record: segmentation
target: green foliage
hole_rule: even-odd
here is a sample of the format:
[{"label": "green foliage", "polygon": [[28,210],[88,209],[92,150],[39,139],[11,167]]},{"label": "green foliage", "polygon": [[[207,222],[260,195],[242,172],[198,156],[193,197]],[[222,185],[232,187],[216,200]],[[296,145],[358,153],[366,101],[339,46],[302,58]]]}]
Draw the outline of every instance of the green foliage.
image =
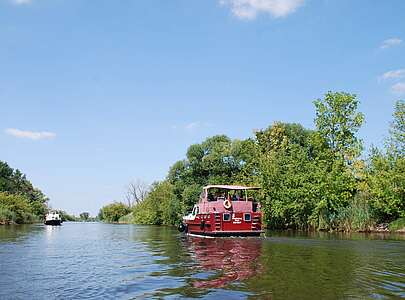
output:
[{"label": "green foliage", "polygon": [[179,222],[181,215],[181,204],[175,194],[173,185],[169,181],[164,181],[159,183],[154,184],[152,189],[145,200],[137,205],[133,209],[133,219],[135,223],[142,224],[169,225],[174,225]]},{"label": "green foliage", "polygon": [[264,131],[260,131],[256,133],[257,146],[260,150],[259,160],[260,178],[260,182],[263,189],[264,197],[262,204],[265,220],[269,226],[277,228],[290,227],[301,228],[306,227],[309,217],[315,205],[313,200],[313,196],[310,191],[312,179],[307,175],[312,176],[314,172],[309,172],[308,168],[312,167],[307,146],[310,132],[305,130],[296,124],[275,123]]},{"label": "green foliage", "polygon": [[389,142],[385,150],[372,149],[369,161],[367,173],[367,180],[370,196],[370,204],[374,215],[377,220],[381,222],[391,221],[396,219],[405,217],[405,101],[396,101],[395,108],[393,115],[393,120],[391,124]]},{"label": "green foliage", "polygon": [[[31,183],[21,171],[12,169],[7,163],[0,161],[0,192],[4,202],[7,197],[7,208],[3,208],[2,216],[3,221],[0,221],[0,223],[8,223],[12,222],[19,223],[27,223],[39,220],[43,218],[47,210],[47,204],[48,198],[39,190],[33,187]],[[11,203],[15,201],[14,205]]]},{"label": "green foliage", "polygon": [[18,169],[14,170],[10,167],[9,167],[7,163],[0,161],[0,191],[5,192],[12,194],[22,194],[27,198],[30,203],[34,202],[38,202],[44,204],[48,201],[45,195],[39,190],[33,187],[30,181],[26,179],[26,176],[22,173]]},{"label": "green foliage", "polygon": [[4,205],[0,205],[0,225],[9,224],[9,223],[14,221],[15,219],[15,213],[8,208],[8,207]]},{"label": "green foliage", "polygon": [[401,217],[405,217],[405,156],[393,156],[388,154],[384,154],[380,151],[374,149],[371,155],[368,173],[367,182],[369,186],[371,207],[375,216],[378,221],[391,221]]},{"label": "green foliage", "polygon": [[126,205],[122,203],[116,202],[105,206],[100,209],[99,218],[101,221],[110,222],[118,222],[120,218],[130,213],[130,208]]},{"label": "green foliage", "polygon": [[132,212],[126,215],[121,217],[118,222],[120,223],[127,224],[133,223],[133,214]]},{"label": "green foliage", "polygon": [[319,229],[332,229],[334,219],[340,208],[347,206],[355,191],[355,180],[353,176],[340,161],[335,158],[333,152],[319,134],[305,129],[298,124],[275,123],[267,129],[256,133],[257,139],[257,144],[261,154],[259,157],[260,165],[261,184],[265,197],[262,201],[265,221],[273,228],[306,228],[311,227]]},{"label": "green foliage", "polygon": [[87,221],[89,218],[89,213],[87,212],[83,212],[78,216],[80,216],[80,220],[85,221]]},{"label": "green foliage", "polygon": [[364,121],[364,117],[362,113],[357,112],[358,105],[359,103],[355,95],[342,92],[328,92],[322,100],[319,99],[314,102],[316,109],[316,116],[315,121],[316,127],[319,132],[326,140],[335,153],[340,155],[344,159],[350,162],[360,154],[362,148],[361,141],[355,136]]},{"label": "green foliage", "polygon": [[392,154],[403,157],[405,154],[405,100],[398,100],[395,105],[395,109],[393,115],[393,120],[390,127],[389,149]]},{"label": "green foliage", "polygon": [[181,199],[183,199],[183,201],[181,204],[181,211],[184,213],[188,211],[192,208],[196,201],[196,199],[199,199],[199,197],[202,191],[202,185],[201,185],[193,183],[185,186],[181,194]]},{"label": "green foliage", "polygon": [[355,195],[353,200],[347,206],[343,206],[338,209],[336,214],[333,219],[332,223],[332,227],[336,229],[348,232],[353,231],[367,231],[373,226],[374,222],[368,201],[368,197],[364,193],[360,192]]},{"label": "green foliage", "polygon": [[[31,209],[30,204],[26,198],[21,195],[17,195],[9,194],[4,192],[0,192],[0,207],[2,211],[3,217],[3,223],[14,222],[20,224],[25,223],[29,223],[35,220],[35,216],[32,213]],[[11,218],[6,220],[6,217]]]},{"label": "green foliage", "polygon": [[401,218],[391,222],[389,225],[389,229],[390,231],[405,230],[405,218]]},{"label": "green foliage", "polygon": [[187,151],[186,158],[175,163],[170,169],[166,180],[153,185],[150,193],[145,200],[133,207],[132,214],[125,216],[120,220],[144,224],[173,225],[197,202],[203,186],[210,184],[235,184],[260,185],[263,189],[255,196],[261,203],[264,219],[268,227],[329,230],[368,230],[377,222],[385,222],[405,216],[405,195],[404,114],[405,106],[403,101],[397,102],[390,131],[389,147],[383,151],[374,150],[367,161],[359,159],[363,143],[356,135],[364,120],[364,115],[357,111],[359,103],[355,95],[344,93],[336,93],[328,92],[323,99],[315,101],[316,115],[315,122],[316,130],[308,130],[299,124],[277,122],[266,129],[255,132],[254,136],[245,140],[233,140],[223,135],[212,136],[199,144],[191,145]]},{"label": "green foliage", "polygon": [[257,171],[257,162],[255,158],[255,146],[253,140],[238,141],[240,140],[233,140],[223,135],[219,135],[208,138],[200,144],[195,144],[190,146],[187,151],[187,159],[176,162],[170,169],[167,179],[173,186],[173,191],[176,197],[175,207],[179,207],[181,214],[191,209],[200,195],[203,186],[210,184],[251,183],[255,180],[255,176],[251,175]]}]

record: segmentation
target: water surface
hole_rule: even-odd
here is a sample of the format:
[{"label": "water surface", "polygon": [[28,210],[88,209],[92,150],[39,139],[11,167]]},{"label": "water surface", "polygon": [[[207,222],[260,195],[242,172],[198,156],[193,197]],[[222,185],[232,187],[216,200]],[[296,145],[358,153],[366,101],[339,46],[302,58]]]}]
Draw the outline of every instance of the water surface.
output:
[{"label": "water surface", "polygon": [[60,227],[39,225],[19,226],[0,226],[0,299],[183,299],[199,297],[205,299],[332,299],[363,298],[380,299],[405,298],[405,236],[350,234],[310,234],[286,232],[267,233],[267,238],[237,238],[205,239],[182,236],[174,228],[152,226],[116,225],[97,223],[65,223]]}]

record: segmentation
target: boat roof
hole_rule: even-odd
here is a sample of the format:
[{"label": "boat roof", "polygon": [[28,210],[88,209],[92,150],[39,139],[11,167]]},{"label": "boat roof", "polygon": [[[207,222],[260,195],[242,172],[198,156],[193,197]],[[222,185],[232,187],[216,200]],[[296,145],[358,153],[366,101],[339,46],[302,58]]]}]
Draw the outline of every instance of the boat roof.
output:
[{"label": "boat roof", "polygon": [[255,190],[262,189],[259,187],[250,187],[246,186],[232,185],[207,185],[209,186],[205,186],[204,189],[219,188],[219,189],[234,190]]}]

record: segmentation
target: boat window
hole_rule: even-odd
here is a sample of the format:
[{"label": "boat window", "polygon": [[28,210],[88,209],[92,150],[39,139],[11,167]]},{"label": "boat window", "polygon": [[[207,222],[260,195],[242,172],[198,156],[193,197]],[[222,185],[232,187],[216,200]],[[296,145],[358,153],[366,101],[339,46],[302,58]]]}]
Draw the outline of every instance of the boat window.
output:
[{"label": "boat window", "polygon": [[223,221],[230,221],[231,217],[229,213],[224,213],[223,216]]},{"label": "boat window", "polygon": [[199,212],[199,207],[197,206],[195,206],[192,213],[193,215],[197,215]]},{"label": "boat window", "polygon": [[246,222],[250,222],[251,220],[251,214],[249,213],[245,213],[244,216],[244,221]]},{"label": "boat window", "polygon": [[214,201],[215,201],[214,195],[210,192],[209,194],[208,192],[208,201],[211,201],[209,202]]}]

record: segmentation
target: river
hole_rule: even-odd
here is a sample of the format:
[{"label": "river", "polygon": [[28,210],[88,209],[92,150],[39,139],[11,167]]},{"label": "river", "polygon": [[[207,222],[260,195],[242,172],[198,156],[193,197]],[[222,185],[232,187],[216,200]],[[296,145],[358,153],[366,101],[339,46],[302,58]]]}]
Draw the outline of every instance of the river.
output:
[{"label": "river", "polygon": [[405,236],[354,234],[350,235],[322,233],[307,234],[288,232],[268,232],[266,238],[236,238],[206,239],[184,236],[172,228],[166,227],[127,225],[116,225],[97,223],[65,223],[59,227],[39,225],[9,226],[0,226],[0,299],[185,299],[198,297],[208,299],[332,299],[363,298],[380,299],[405,298]]}]

